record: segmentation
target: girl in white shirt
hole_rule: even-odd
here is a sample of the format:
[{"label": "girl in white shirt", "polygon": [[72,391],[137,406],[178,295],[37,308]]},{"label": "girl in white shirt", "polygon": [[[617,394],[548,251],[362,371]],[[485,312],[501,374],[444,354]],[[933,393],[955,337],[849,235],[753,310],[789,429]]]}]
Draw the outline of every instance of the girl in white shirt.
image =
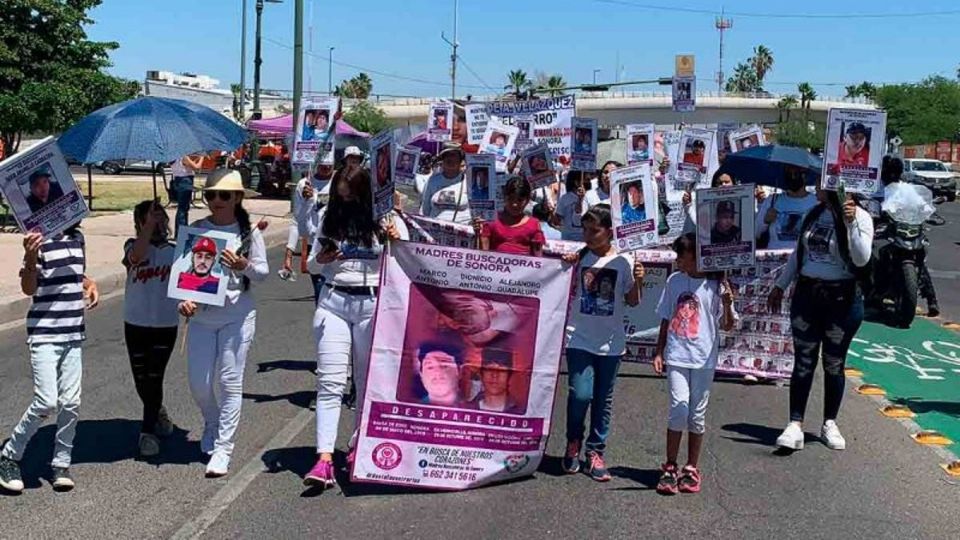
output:
[{"label": "girl in white shirt", "polygon": [[767,298],[771,312],[779,312],[784,292],[796,281],[796,286],[792,297],[791,314],[795,356],[790,388],[790,423],[776,441],[777,446],[794,450],[802,450],[804,443],[803,421],[818,359],[822,357],[824,374],[824,408],[821,438],[828,447],[835,450],[845,450],[845,441],[836,423],[844,391],[845,379],[844,371],[846,355],[851,342],[862,322],[864,314],[863,299],[856,280],[857,274],[870,260],[874,233],[872,218],[849,197],[841,203],[836,191],[818,190],[817,196],[820,202],[807,213],[800,228],[800,239],[775,287]]},{"label": "girl in white shirt", "polygon": [[[317,348],[317,462],[304,479],[305,485],[326,488],[336,485],[333,464],[333,456],[339,424],[341,406],[352,358],[358,399],[356,418],[360,417],[372,337],[372,322],[380,278],[381,257],[388,240],[408,239],[408,234],[402,220],[391,214],[379,222],[374,220],[370,176],[366,169],[347,165],[335,174],[331,184],[329,203],[321,212],[308,266],[310,273],[323,275],[323,286],[316,309],[313,324]],[[352,452],[348,459],[352,464]]]}]

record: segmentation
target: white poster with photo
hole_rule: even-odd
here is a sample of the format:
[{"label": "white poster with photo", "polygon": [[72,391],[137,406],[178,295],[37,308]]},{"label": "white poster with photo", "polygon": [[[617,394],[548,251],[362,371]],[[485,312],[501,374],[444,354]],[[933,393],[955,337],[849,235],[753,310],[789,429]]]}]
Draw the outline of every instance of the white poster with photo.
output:
[{"label": "white poster with photo", "polygon": [[453,104],[448,101],[430,103],[429,110],[427,136],[428,141],[437,142],[451,141],[454,118],[453,117]]},{"label": "white poster with photo", "polygon": [[[517,125],[528,121],[527,133],[530,139],[530,145],[544,143],[549,146],[554,160],[562,156],[570,157],[571,153],[570,143],[572,119],[575,115],[576,99],[574,95],[559,96],[525,101],[496,101],[488,104],[488,114],[508,125]],[[525,149],[519,145],[514,149],[518,153]]]},{"label": "white poster with photo", "polygon": [[224,250],[229,249],[235,252],[240,246],[237,236],[228,232],[192,227],[180,227],[177,234],[176,257],[171,267],[171,273],[167,293],[169,298],[192,301],[201,304],[223,306],[231,271],[222,264],[222,254]]},{"label": "white poster with photo", "polygon": [[696,191],[697,243],[698,269],[704,272],[726,270],[754,266],[756,245],[754,230],[754,184],[732,186],[700,190]]},{"label": "white poster with photo", "polygon": [[80,221],[89,213],[87,205],[54,138],[47,137],[27,150],[18,153],[0,162],[0,189],[22,233],[39,232],[47,238],[52,237]]},{"label": "white poster with photo", "polygon": [[526,113],[517,115],[509,120],[512,120],[512,125],[517,128],[518,133],[512,156],[523,152],[536,144],[532,136],[533,126],[533,119],[532,114]]},{"label": "white poster with photo", "polygon": [[331,97],[329,98],[312,98],[301,103],[300,113],[295,126],[292,159],[292,163],[309,165],[319,162],[326,164],[333,164],[334,158],[335,118],[340,106],[339,98]]},{"label": "white poster with photo", "polygon": [[751,125],[746,127],[729,133],[728,138],[731,151],[735,153],[750,148],[758,146],[762,146],[766,144],[765,137],[762,128],[758,125]]},{"label": "white poster with photo", "polygon": [[871,197],[882,196],[884,186],[880,178],[880,169],[886,141],[886,112],[875,110],[830,109],[828,117],[822,184],[823,188],[829,190],[837,190],[842,183],[846,191],[860,193]]},{"label": "white poster with photo", "polygon": [[532,189],[534,190],[546,187],[556,182],[557,178],[553,167],[553,163],[549,147],[545,144],[539,144],[525,150],[521,156],[521,166]]},{"label": "white poster with photo", "polygon": [[570,146],[572,150],[570,170],[594,172],[597,168],[598,124],[597,119],[591,118],[574,117],[571,122],[572,132]]},{"label": "white poster with photo", "polygon": [[659,215],[656,190],[650,164],[645,164],[623,167],[613,171],[610,176],[611,201],[612,218],[614,230],[614,244],[618,252],[626,252],[657,244],[658,240],[657,226]]},{"label": "white poster with photo", "polygon": [[741,124],[736,122],[722,122],[717,124],[717,140],[718,154],[724,155],[732,153],[735,151],[731,145],[729,135],[741,128]]},{"label": "white poster with photo", "polygon": [[674,76],[672,82],[672,100],[673,112],[686,113],[695,112],[696,94],[696,78],[693,76]]},{"label": "white poster with photo", "polygon": [[480,153],[490,154],[496,157],[497,171],[506,171],[507,164],[512,154],[514,145],[517,139],[518,131],[516,127],[507,125],[497,119],[491,118],[488,123],[487,129],[480,148]]},{"label": "white poster with photo", "polygon": [[625,163],[628,165],[637,165],[643,163],[654,164],[655,152],[655,128],[654,124],[630,124],[626,126],[626,150]]},{"label": "white poster with photo", "polygon": [[715,142],[715,132],[710,130],[684,127],[681,131],[676,160],[671,159],[672,179],[671,189],[682,192],[700,187],[709,187],[710,183],[709,171],[716,155]]},{"label": "white poster with photo", "polygon": [[353,481],[456,490],[532,475],[540,466],[551,424],[573,268],[559,260],[399,241],[384,257],[381,288],[377,303],[371,353],[356,448],[356,460],[350,476]]},{"label": "white poster with photo", "polygon": [[385,130],[371,139],[370,144],[371,168],[372,172],[371,179],[371,191],[374,203],[374,219],[379,220],[390,212],[394,205],[395,182],[393,176],[394,139],[392,130]]},{"label": "white poster with photo", "polygon": [[497,172],[494,181],[494,189],[495,211],[499,213],[504,211],[505,205],[504,189],[508,179],[509,178],[507,174],[502,172]]},{"label": "white poster with photo", "polygon": [[482,143],[489,119],[487,112],[487,105],[482,103],[468,104],[464,106],[468,132],[468,143],[478,145]]},{"label": "white poster with photo", "polygon": [[420,149],[414,146],[403,146],[397,148],[394,172],[394,181],[397,186],[416,186],[416,176],[419,169]]},{"label": "white poster with photo", "polygon": [[466,154],[466,169],[465,173],[469,188],[469,203],[472,215],[486,221],[495,220],[496,204],[496,162],[494,156],[487,154]]}]

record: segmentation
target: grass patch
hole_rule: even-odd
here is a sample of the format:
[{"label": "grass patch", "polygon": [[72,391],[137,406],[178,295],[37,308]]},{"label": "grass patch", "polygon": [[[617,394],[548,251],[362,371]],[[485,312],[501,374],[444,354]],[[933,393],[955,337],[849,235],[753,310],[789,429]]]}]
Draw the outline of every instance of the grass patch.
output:
[{"label": "grass patch", "polygon": [[[92,216],[132,210],[140,201],[153,199],[153,188],[150,181],[121,181],[99,182],[94,181],[93,192],[94,196]],[[168,201],[162,185],[158,180],[158,194],[164,204]],[[87,193],[87,182],[78,182],[81,191],[86,197]]]}]

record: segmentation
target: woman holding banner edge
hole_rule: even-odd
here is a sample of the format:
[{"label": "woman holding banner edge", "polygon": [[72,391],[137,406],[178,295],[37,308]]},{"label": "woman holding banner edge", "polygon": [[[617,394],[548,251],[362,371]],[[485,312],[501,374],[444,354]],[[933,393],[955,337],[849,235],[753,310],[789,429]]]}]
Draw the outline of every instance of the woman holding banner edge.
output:
[{"label": "woman holding banner edge", "polygon": [[[304,478],[304,485],[329,489],[336,484],[333,463],[333,456],[339,424],[342,398],[346,389],[351,357],[354,362],[354,373],[359,401],[355,418],[360,419],[372,334],[372,322],[380,278],[381,260],[386,242],[409,238],[404,222],[391,215],[378,222],[374,218],[370,173],[359,166],[347,165],[337,171],[332,181],[328,205],[321,210],[308,265],[309,273],[322,275],[324,280],[313,321],[317,352],[317,462]],[[352,450],[347,462],[352,462]]]}]

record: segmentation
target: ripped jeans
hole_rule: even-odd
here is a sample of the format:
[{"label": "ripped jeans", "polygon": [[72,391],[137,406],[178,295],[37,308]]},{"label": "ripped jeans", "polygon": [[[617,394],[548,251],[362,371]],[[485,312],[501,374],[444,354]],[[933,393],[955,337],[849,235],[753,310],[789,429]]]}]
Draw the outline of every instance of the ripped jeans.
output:
[{"label": "ripped jeans", "polygon": [[863,299],[854,280],[826,281],[800,276],[792,298],[791,323],[795,354],[795,361],[791,377],[790,396],[790,421],[803,422],[818,360],[822,356],[824,373],[824,420],[836,420],[842,401],[845,383],[844,371],[846,355],[851,342],[862,322],[864,314]]}]

